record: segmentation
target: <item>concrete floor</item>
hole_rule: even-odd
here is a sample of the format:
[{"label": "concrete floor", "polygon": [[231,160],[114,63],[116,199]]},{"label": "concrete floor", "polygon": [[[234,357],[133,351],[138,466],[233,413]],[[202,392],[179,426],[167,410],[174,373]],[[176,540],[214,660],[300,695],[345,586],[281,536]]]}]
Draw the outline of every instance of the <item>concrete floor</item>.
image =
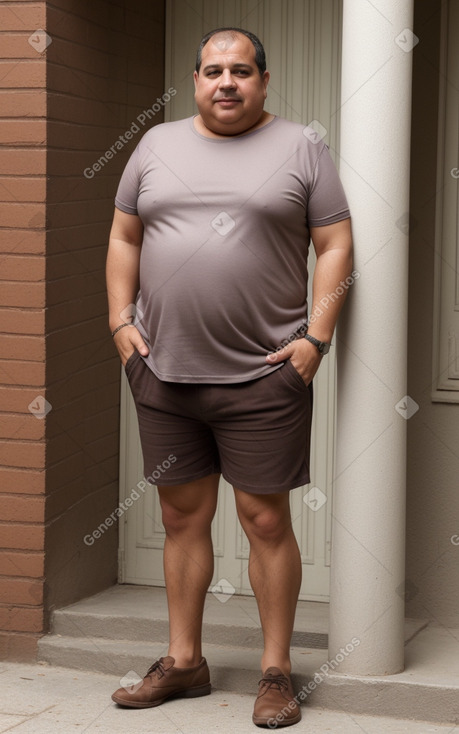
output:
[{"label": "concrete floor", "polygon": [[[227,734],[267,731],[254,726],[251,720],[254,695],[235,693],[213,689],[211,696],[194,699],[176,699],[153,709],[139,710],[119,709],[110,699],[111,694],[119,685],[119,679],[113,676],[41,664],[25,664],[2,662],[0,668],[1,701],[0,706],[0,732],[12,732],[16,734],[72,734],[76,731],[80,734],[144,734],[206,734],[212,732]],[[287,730],[312,734],[331,732],[339,734],[459,734],[459,726],[346,713],[304,706],[302,722]]]}]

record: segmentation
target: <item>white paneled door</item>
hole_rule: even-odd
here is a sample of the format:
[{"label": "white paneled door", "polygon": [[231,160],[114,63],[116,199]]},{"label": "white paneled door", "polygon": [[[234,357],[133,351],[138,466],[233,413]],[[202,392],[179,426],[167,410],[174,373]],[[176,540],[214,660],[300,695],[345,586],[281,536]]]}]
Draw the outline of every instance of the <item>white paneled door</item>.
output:
[{"label": "white paneled door", "polygon": [[458,403],[459,397],[459,191],[459,3],[451,0],[442,6],[443,19],[441,48],[442,52],[440,76],[440,106],[438,152],[436,239],[434,318],[434,350],[433,373],[436,384],[433,394],[433,400]]},{"label": "white paneled door", "polygon": [[[167,0],[165,90],[174,87],[176,93],[165,106],[166,121],[189,116],[195,112],[192,73],[194,68],[196,48],[202,35],[210,29],[223,26],[243,27],[256,33],[264,43],[271,77],[266,108],[270,112],[326,131],[325,140],[334,156],[338,137],[339,109],[339,78],[341,7],[339,0],[181,0]],[[300,599],[328,601],[334,427],[335,351],[333,346],[328,356],[324,358],[314,384],[314,409],[312,451],[312,484],[290,492],[293,522],[303,561],[303,580]],[[164,586],[162,555],[164,533],[156,488],[142,484],[142,463],[135,410],[127,383],[123,375],[122,386],[120,501],[131,500],[120,518],[120,582]],[[252,594],[248,576],[248,541],[237,519],[232,487],[221,479],[218,509],[213,524],[215,570],[212,586],[226,593]]]}]

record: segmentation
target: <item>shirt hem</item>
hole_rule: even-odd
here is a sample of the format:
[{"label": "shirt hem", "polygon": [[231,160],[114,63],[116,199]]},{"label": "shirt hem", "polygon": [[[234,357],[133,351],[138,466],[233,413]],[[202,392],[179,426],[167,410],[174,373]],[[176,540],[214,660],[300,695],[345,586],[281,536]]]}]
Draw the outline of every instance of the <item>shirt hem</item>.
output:
[{"label": "shirt hem", "polygon": [[240,375],[192,375],[176,375],[168,373],[163,373],[158,370],[146,360],[144,359],[147,366],[155,375],[158,379],[164,382],[191,384],[238,384],[255,380],[267,376],[282,366],[283,362],[273,365],[269,365],[248,374]]}]

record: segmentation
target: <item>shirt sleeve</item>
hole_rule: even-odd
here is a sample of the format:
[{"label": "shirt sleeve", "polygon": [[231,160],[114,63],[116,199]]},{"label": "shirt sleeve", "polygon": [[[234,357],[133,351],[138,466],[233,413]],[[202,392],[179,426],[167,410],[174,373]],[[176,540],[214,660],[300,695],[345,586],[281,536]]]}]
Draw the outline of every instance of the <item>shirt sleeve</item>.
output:
[{"label": "shirt sleeve", "polygon": [[139,146],[137,146],[130,158],[122,174],[115,198],[115,206],[122,211],[129,214],[137,214],[137,202],[139,190],[140,175],[139,172]]},{"label": "shirt sleeve", "polygon": [[309,193],[307,215],[308,227],[329,225],[350,217],[350,213],[347,200],[337,170],[329,152],[328,147],[324,144],[315,164],[311,186]]}]

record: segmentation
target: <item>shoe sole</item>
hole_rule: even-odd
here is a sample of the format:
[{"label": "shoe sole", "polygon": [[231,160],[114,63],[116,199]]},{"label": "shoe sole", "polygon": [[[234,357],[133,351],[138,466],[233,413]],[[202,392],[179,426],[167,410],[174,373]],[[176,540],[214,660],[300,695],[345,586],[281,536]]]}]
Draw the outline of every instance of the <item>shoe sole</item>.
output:
[{"label": "shoe sole", "polygon": [[146,708],[158,706],[169,699],[180,697],[183,698],[191,698],[209,695],[211,692],[211,684],[210,683],[199,686],[172,692],[171,694],[167,695],[160,699],[152,701],[140,702],[136,702],[134,701],[130,702],[123,699],[118,699],[114,693],[111,697],[114,702],[123,707],[132,708]]},{"label": "shoe sole", "polygon": [[[260,717],[252,716],[252,720],[255,725],[260,726],[267,727],[272,730],[272,729],[289,726],[293,725],[297,723],[302,719],[301,710],[295,717],[288,720],[284,719],[281,721],[277,722],[275,717]],[[275,721],[276,721],[276,727],[269,723]]]}]

